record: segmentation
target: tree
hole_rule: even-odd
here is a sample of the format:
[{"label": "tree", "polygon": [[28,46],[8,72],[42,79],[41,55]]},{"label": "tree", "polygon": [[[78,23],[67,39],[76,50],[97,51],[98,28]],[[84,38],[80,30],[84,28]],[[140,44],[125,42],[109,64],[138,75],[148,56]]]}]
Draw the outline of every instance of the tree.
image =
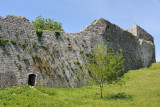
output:
[{"label": "tree", "polygon": [[[84,62],[84,66],[83,66],[84,71],[82,71],[80,74],[84,76],[90,82],[94,82],[99,84],[100,85],[101,93],[101,98],[103,97],[102,93],[103,85],[105,82],[109,84],[113,82],[114,81],[118,81],[120,78],[125,68],[124,64],[123,66],[125,60],[123,58],[122,54],[122,50],[119,50],[121,51],[115,53],[113,49],[111,47],[107,47],[107,46],[101,43],[102,44],[97,44],[95,49],[94,52],[95,53],[87,53]],[[86,71],[88,71],[88,73],[83,72]]]},{"label": "tree", "polygon": [[32,21],[33,26],[33,30],[35,30],[39,39],[40,39],[43,32],[43,30],[48,30],[53,31],[58,34],[59,34],[59,32],[63,31],[62,24],[59,22],[58,22],[53,19],[48,18],[46,19],[40,16],[38,16],[35,21]]}]

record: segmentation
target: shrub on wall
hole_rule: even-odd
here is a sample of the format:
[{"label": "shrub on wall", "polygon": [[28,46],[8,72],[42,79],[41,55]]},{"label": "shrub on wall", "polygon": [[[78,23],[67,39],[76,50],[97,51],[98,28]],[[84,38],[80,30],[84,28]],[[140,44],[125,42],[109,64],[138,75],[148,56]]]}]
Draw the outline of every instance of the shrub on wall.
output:
[{"label": "shrub on wall", "polygon": [[20,65],[18,65],[18,70],[21,70],[22,68],[22,66]]},{"label": "shrub on wall", "polygon": [[72,46],[70,45],[68,45],[68,49],[72,49]]},{"label": "shrub on wall", "polygon": [[28,59],[26,57],[22,57],[22,58],[24,62],[28,62]]},{"label": "shrub on wall", "polygon": [[19,61],[20,59],[20,55],[18,53],[17,57]]},{"label": "shrub on wall", "polygon": [[32,21],[33,26],[33,30],[35,30],[38,37],[38,40],[41,40],[41,35],[42,37],[43,30],[48,30],[56,32],[55,33],[56,38],[58,38],[58,37],[60,33],[59,32],[63,31],[62,24],[61,23],[54,20],[55,19],[46,18],[46,19],[40,16],[38,16],[35,21]]},{"label": "shrub on wall", "polygon": [[0,39],[0,46],[4,47],[5,49],[5,46],[8,41],[7,39],[1,38]]},{"label": "shrub on wall", "polygon": [[17,41],[13,40],[11,40],[11,43],[15,45],[17,44]]},{"label": "shrub on wall", "polygon": [[83,50],[80,50],[80,54],[83,54]]},{"label": "shrub on wall", "polygon": [[65,69],[62,69],[62,73],[65,73]]},{"label": "shrub on wall", "polygon": [[28,43],[26,42],[24,42],[24,44],[23,42],[21,46],[25,49],[27,47]]},{"label": "shrub on wall", "polygon": [[43,49],[47,51],[48,50],[48,46],[41,46]]},{"label": "shrub on wall", "polygon": [[81,62],[77,61],[73,63],[76,65],[80,65],[80,63]]}]

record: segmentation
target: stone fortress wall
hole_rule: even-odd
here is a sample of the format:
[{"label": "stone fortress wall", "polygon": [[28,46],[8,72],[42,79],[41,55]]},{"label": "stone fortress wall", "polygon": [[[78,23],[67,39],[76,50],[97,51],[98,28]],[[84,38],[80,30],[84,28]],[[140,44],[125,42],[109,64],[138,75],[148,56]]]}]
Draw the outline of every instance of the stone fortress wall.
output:
[{"label": "stone fortress wall", "polygon": [[[149,60],[154,60],[155,62],[155,53],[154,38],[152,36],[143,29],[137,25],[133,25],[133,28],[131,29],[125,30],[131,33],[135,36],[139,38],[139,40],[141,51],[142,55],[141,53],[141,58],[143,59],[143,63],[144,63],[143,67],[147,67],[150,66],[152,61]],[[150,55],[152,55],[153,58],[152,59]],[[151,49],[153,50],[150,50]]]},{"label": "stone fortress wall", "polygon": [[58,35],[51,31],[44,31],[40,42],[37,37],[36,32],[32,30],[32,26],[28,19],[21,16],[9,15],[5,17],[0,17],[0,87],[2,88],[15,86],[20,85],[28,84],[30,74],[35,74],[35,83],[36,85],[52,87],[77,87],[81,86],[86,85],[82,78],[76,78],[75,75],[77,71],[82,69],[83,61],[84,57],[92,52],[97,43],[103,42],[105,43],[109,42],[114,44],[110,46],[112,46],[115,51],[119,51],[119,49],[124,49],[123,55],[126,61],[125,65],[126,67],[126,71],[145,67],[149,67],[155,60],[155,49],[153,37],[140,27],[136,25],[133,26],[134,29],[124,30],[113,24],[101,18],[97,20],[90,25],[86,27],[82,30],[76,33],[70,33],[62,32]]}]

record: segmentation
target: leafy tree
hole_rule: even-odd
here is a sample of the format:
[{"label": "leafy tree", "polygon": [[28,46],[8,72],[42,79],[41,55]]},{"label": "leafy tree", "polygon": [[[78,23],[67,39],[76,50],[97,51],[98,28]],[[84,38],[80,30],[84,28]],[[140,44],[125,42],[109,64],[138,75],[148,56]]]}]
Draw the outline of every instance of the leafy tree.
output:
[{"label": "leafy tree", "polygon": [[35,30],[39,39],[40,39],[43,32],[43,30],[48,30],[53,31],[57,34],[59,34],[59,32],[63,31],[62,24],[61,23],[56,21],[53,19],[48,18],[46,19],[40,16],[38,16],[35,21],[32,21],[33,26],[33,30]]},{"label": "leafy tree", "polygon": [[[84,61],[84,67],[83,67],[84,71],[83,71],[82,71],[78,74],[79,76],[79,74],[84,76],[88,82],[93,83],[98,83],[100,85],[101,93],[101,98],[103,97],[102,94],[103,85],[105,82],[109,84],[114,82],[113,81],[119,82],[117,81],[119,81],[123,71],[124,71],[125,67],[124,64],[123,66],[125,60],[123,58],[122,54],[122,50],[119,50],[121,51],[115,53],[113,49],[111,47],[107,47],[107,46],[101,43],[102,44],[97,44],[95,49],[94,52],[95,53],[86,54],[86,57]],[[84,72],[85,71],[88,71],[88,73]]]}]

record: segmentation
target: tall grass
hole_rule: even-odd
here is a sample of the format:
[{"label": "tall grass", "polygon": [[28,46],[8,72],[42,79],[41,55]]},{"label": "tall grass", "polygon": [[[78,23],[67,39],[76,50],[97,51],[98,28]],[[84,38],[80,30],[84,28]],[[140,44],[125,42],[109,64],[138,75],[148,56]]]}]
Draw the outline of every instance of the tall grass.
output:
[{"label": "tall grass", "polygon": [[160,63],[154,63],[150,68],[146,68],[137,70],[132,70],[125,74],[123,80],[125,84],[121,86],[116,84],[112,84],[112,85],[105,84],[104,87],[103,93],[104,97],[100,99],[100,89],[98,85],[88,86],[77,88],[51,88],[35,86],[36,87],[32,88],[28,86],[23,86],[11,88],[7,88],[3,90],[0,90],[0,107],[54,107],[60,106],[67,107],[75,107],[79,106],[88,107],[95,107],[99,106],[106,107],[160,107]]}]

